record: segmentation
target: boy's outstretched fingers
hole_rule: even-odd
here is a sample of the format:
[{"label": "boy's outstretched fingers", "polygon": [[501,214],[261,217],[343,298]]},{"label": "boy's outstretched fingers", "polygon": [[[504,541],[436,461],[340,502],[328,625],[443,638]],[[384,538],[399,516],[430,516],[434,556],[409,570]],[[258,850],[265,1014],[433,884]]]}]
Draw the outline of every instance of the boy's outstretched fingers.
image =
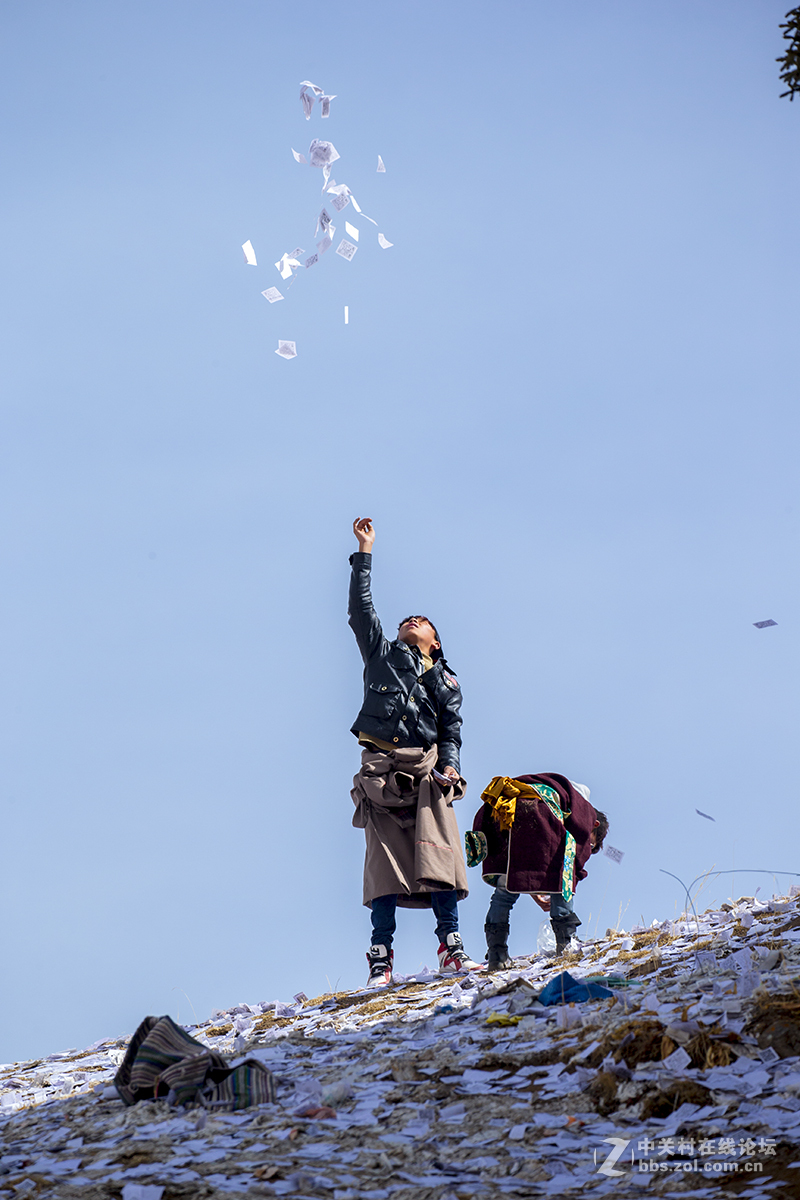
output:
[{"label": "boy's outstretched fingers", "polygon": [[353,523],[353,531],[361,547],[371,547],[375,539],[375,531],[371,518],[356,518]]}]

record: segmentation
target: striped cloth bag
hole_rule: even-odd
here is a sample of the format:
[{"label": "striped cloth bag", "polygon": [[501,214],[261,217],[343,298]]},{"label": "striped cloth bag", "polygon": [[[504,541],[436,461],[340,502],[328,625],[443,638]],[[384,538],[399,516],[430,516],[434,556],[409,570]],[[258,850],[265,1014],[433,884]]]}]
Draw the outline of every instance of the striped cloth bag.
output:
[{"label": "striped cloth bag", "polygon": [[130,1042],[125,1056],[115,1076],[114,1084],[127,1106],[146,1099],[163,1098],[176,1105],[201,1104],[205,1106],[235,1110],[275,1100],[275,1083],[271,1072],[256,1060],[249,1060],[232,1069],[222,1056],[193,1039],[168,1016],[158,1018],[150,1016],[143,1020]]}]

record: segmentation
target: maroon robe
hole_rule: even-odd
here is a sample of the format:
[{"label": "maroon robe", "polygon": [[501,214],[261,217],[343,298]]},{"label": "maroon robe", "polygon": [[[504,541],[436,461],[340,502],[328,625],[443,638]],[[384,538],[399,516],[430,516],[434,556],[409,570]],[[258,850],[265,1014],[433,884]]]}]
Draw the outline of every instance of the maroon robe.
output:
[{"label": "maroon robe", "polygon": [[[511,830],[500,831],[490,805],[485,803],[475,816],[473,830],[484,832],[488,843],[488,855],[481,865],[483,880],[495,887],[499,874],[508,876],[504,887],[514,893],[560,893],[562,889],[562,872],[566,837],[564,825],[560,823],[545,802],[517,797],[514,823]],[[590,836],[597,819],[595,809],[564,775],[550,773],[515,777],[522,782],[532,785],[543,783],[553,788],[559,795],[562,811],[571,813],[566,819],[566,828],[575,836],[576,846],[573,886],[588,875],[584,866],[591,852]]]}]

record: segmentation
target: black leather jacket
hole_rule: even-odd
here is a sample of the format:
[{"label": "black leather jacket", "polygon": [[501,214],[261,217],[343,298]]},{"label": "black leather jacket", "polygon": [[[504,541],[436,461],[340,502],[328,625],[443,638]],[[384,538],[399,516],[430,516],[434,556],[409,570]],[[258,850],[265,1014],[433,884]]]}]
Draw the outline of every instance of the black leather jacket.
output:
[{"label": "black leather jacket", "polygon": [[370,586],[371,553],[355,552],[350,559],[352,569],[349,596],[349,623],[354,632],[364,663],[364,703],[351,731],[357,736],[361,731],[403,748],[420,747],[428,750],[435,742],[438,746],[438,767],[451,766],[458,770],[461,741],[461,690],[444,657],[439,657],[431,669],[424,671],[421,653],[417,648],[398,640],[389,642],[384,635],[372,602]]}]

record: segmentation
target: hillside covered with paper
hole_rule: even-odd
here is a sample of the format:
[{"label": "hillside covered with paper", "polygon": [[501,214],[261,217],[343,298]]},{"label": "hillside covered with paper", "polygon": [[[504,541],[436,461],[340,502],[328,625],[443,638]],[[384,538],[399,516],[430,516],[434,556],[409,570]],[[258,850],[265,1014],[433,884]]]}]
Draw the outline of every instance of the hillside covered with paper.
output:
[{"label": "hillside covered with paper", "polygon": [[[579,1190],[600,1196],[679,1191],[683,1196],[795,1197],[800,1175],[800,888],[771,901],[745,897],[713,910],[588,941],[557,960],[543,955],[515,959],[513,970],[445,978],[426,970],[385,991],[365,990],[236,1006],[186,1030],[232,1063],[255,1057],[271,1070],[277,1088],[276,1102],[230,1111],[199,1104],[183,1108],[161,1099],[124,1106],[113,1084],[128,1038],[106,1038],[90,1047],[0,1068],[0,1195],[153,1200],[187,1197],[327,1196],[337,1200],[460,1200],[475,1196],[559,1196]],[[608,995],[575,1001],[593,978]]]}]

